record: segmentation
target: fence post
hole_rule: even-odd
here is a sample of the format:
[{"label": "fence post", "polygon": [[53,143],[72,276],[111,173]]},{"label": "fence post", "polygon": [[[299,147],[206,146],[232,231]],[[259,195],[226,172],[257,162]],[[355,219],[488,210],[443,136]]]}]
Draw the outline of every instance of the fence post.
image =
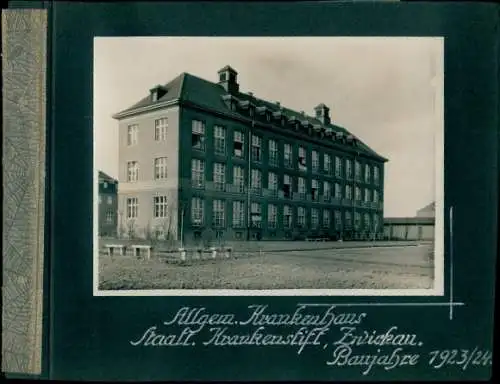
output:
[{"label": "fence post", "polygon": [[186,250],[183,248],[179,248],[180,256],[182,262],[186,261]]}]

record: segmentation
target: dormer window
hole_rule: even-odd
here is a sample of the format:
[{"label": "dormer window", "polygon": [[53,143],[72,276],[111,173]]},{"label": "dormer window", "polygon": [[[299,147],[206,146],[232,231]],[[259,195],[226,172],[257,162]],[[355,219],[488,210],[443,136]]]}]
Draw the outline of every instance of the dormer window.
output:
[{"label": "dormer window", "polygon": [[219,81],[223,82],[227,80],[227,73],[225,72],[221,72],[219,75]]},{"label": "dormer window", "polygon": [[150,90],[151,98],[152,102],[155,102],[159,100],[167,93],[167,89],[164,87],[160,85],[158,85],[156,86]]}]

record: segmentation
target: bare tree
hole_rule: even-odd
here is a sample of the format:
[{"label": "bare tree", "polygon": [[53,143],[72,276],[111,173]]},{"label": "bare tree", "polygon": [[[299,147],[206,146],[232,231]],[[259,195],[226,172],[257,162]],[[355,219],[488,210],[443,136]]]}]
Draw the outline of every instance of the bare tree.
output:
[{"label": "bare tree", "polygon": [[119,217],[118,228],[118,238],[122,239],[124,238],[126,234],[126,230],[125,226],[123,222],[123,212],[121,211],[118,212]]},{"label": "bare tree", "polygon": [[137,230],[135,220],[131,219],[127,221],[127,234],[129,239],[135,239],[137,236]]},{"label": "bare tree", "polygon": [[205,229],[202,234],[202,243],[204,248],[209,248],[212,246],[213,240],[213,232],[212,228],[209,227]]}]

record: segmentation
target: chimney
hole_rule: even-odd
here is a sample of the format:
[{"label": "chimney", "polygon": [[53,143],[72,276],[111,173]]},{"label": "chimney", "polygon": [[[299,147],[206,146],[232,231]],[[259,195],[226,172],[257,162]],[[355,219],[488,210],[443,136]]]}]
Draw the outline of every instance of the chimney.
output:
[{"label": "chimney", "polygon": [[239,92],[239,85],[237,82],[237,72],[228,65],[218,71],[219,79],[218,84],[222,86],[226,91],[231,94],[235,94]]},{"label": "chimney", "polygon": [[319,120],[323,125],[327,125],[331,123],[331,121],[329,113],[329,108],[324,104],[322,103],[320,104],[314,108],[315,114],[315,118]]}]

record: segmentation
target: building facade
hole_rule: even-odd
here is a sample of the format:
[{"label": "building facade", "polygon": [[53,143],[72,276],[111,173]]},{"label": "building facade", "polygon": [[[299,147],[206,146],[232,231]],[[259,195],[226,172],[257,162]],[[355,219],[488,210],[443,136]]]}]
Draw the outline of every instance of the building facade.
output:
[{"label": "building facade", "polygon": [[98,176],[98,230],[99,236],[108,236],[113,237],[117,235],[118,215],[118,181],[101,171],[99,171]]},{"label": "building facade", "polygon": [[219,81],[215,83],[184,73],[165,85],[152,88],[149,95],[131,107],[113,116],[119,123],[119,226],[126,227],[127,236],[168,236],[188,243],[207,235],[227,239],[297,239],[309,237],[323,237],[349,239],[383,237],[384,164],[387,160],[376,153],[345,129],[331,123],[328,107],[323,104],[317,105],[312,116],[285,108],[281,105],[256,98],[253,94],[240,92],[235,70],[228,66],[218,71]]}]

